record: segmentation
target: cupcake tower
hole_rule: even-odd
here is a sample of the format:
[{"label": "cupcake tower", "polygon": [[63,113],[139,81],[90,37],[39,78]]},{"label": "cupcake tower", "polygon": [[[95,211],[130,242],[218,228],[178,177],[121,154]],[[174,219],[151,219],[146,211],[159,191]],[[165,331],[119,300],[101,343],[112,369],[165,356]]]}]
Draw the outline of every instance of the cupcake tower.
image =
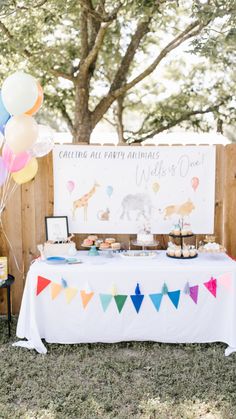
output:
[{"label": "cupcake tower", "polygon": [[168,256],[173,258],[188,259],[197,257],[198,252],[195,245],[195,238],[194,240],[194,244],[190,242],[192,237],[193,239],[195,236],[190,228],[189,224],[180,223],[180,224],[175,225],[169,234],[169,237],[172,239],[168,242],[167,255]]}]

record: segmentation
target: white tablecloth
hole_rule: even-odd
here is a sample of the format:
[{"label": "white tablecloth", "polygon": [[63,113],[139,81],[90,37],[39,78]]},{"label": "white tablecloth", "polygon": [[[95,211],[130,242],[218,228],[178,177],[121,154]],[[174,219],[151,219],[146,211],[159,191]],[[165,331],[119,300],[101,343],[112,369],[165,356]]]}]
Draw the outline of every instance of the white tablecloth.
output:
[{"label": "white tablecloth", "polygon": [[[27,277],[17,327],[17,336],[28,340],[15,343],[16,345],[34,348],[41,353],[46,353],[46,349],[41,339],[43,338],[50,343],[64,343],[136,341],[150,340],[150,341],[179,343],[210,342],[225,342],[232,348],[236,348],[236,263],[224,254],[214,255],[201,254],[194,260],[177,260],[168,258],[164,251],[159,251],[154,259],[146,258],[123,258],[118,254],[112,258],[101,256],[88,256],[86,252],[79,252],[78,256],[84,263],[72,265],[51,265],[38,260],[30,267]],[[204,284],[212,280],[216,285],[216,294]],[[192,298],[189,289],[198,285],[198,295]],[[135,308],[133,296],[138,295],[140,289],[142,297],[136,297],[140,305]],[[123,307],[116,303],[117,295],[128,296],[120,298],[124,303]],[[159,301],[160,305],[155,306],[154,301]],[[159,294],[152,299],[151,294]],[[163,290],[163,298],[159,297]]]}]

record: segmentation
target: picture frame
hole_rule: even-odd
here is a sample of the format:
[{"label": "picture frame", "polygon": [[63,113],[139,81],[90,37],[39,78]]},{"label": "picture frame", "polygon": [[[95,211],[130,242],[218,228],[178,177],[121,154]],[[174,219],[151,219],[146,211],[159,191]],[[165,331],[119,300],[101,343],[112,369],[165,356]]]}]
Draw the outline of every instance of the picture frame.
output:
[{"label": "picture frame", "polygon": [[58,243],[64,242],[66,241],[69,235],[68,218],[67,216],[46,216],[45,219],[46,240],[47,241],[60,242]]}]

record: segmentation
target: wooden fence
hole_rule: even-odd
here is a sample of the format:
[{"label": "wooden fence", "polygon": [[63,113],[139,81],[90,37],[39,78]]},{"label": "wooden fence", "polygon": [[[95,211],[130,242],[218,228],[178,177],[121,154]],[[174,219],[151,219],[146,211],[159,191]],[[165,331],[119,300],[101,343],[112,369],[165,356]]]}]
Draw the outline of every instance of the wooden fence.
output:
[{"label": "wooden fence", "polygon": [[[18,313],[20,306],[25,281],[25,277],[32,259],[38,255],[37,244],[45,242],[45,230],[44,217],[48,215],[53,215],[53,179],[52,156],[50,155],[38,160],[39,164],[39,168],[36,179],[18,188],[8,205],[2,216],[4,230],[1,234],[0,239],[0,245],[1,255],[9,257],[9,272],[13,274],[16,278],[14,286],[12,288],[12,305],[13,313]],[[229,254],[236,258],[236,232],[235,213],[236,207],[236,144],[231,144],[226,146],[217,145],[216,166],[215,222],[215,232],[218,241],[224,244]],[[0,297],[0,313],[6,312],[6,297],[3,289],[1,290]],[[120,242],[127,242],[133,237],[128,235],[115,235]],[[156,236],[164,249],[167,243],[167,236]],[[77,248],[84,236],[76,235]],[[14,258],[14,254],[18,262],[21,273],[17,270]],[[4,231],[6,233],[12,248],[5,238]]]}]

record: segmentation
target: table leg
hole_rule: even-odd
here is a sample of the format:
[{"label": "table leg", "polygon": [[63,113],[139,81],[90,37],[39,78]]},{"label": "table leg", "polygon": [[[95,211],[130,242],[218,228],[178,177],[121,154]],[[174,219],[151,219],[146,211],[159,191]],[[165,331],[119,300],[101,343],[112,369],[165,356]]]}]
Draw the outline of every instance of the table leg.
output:
[{"label": "table leg", "polygon": [[11,335],[11,297],[10,293],[11,293],[10,285],[8,285],[7,288],[7,312],[8,328],[8,334],[10,338]]}]

